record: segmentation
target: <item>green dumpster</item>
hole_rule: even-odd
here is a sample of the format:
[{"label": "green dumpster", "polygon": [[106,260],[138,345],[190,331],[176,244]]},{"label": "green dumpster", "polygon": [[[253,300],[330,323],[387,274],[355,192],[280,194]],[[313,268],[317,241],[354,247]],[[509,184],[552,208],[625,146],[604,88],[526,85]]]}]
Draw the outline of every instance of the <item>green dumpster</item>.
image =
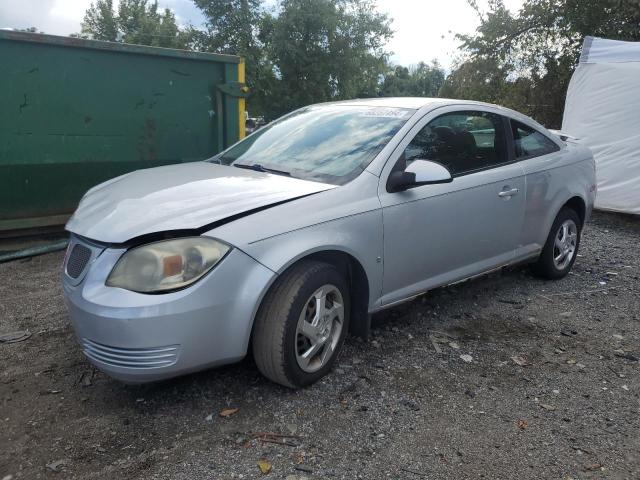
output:
[{"label": "green dumpster", "polygon": [[133,170],[208,158],[244,136],[244,64],[239,57],[11,31],[0,31],[0,234],[23,229],[64,224],[86,190],[103,181]]}]

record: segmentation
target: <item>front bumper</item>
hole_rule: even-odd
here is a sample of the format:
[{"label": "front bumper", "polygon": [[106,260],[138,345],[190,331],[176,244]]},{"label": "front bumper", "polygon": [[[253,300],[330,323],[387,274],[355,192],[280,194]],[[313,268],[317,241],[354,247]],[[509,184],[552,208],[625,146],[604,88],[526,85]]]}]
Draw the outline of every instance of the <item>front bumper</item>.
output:
[{"label": "front bumper", "polygon": [[[139,383],[160,380],[219,365],[238,361],[246,355],[253,320],[260,301],[276,274],[239,250],[234,249],[210,272],[195,284],[183,290],[165,294],[142,294],[104,285],[107,276],[124,250],[100,249],[93,245],[94,255],[82,276],[75,280],[63,272],[63,286],[70,317],[79,343],[88,359],[98,368],[114,378],[129,383]],[[72,239],[72,246],[78,239]]]}]

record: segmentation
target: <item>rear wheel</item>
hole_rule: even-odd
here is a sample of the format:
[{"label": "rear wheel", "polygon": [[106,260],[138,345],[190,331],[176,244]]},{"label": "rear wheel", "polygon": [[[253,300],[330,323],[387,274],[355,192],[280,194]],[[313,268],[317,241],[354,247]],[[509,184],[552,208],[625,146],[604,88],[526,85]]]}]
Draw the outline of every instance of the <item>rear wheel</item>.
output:
[{"label": "rear wheel", "polygon": [[581,230],[582,225],[578,214],[571,208],[565,207],[559,213],[554,222],[544,247],[538,260],[533,266],[533,271],[539,276],[549,279],[557,279],[562,278],[568,274],[572,267],[576,259],[580,242]]},{"label": "rear wheel", "polygon": [[275,382],[288,387],[297,388],[312,384],[324,376],[331,368],[341,350],[348,327],[350,302],[348,286],[342,274],[332,265],[314,261],[303,261],[285,273],[276,282],[263,302],[256,318],[252,338],[252,345],[255,362],[263,375]]}]

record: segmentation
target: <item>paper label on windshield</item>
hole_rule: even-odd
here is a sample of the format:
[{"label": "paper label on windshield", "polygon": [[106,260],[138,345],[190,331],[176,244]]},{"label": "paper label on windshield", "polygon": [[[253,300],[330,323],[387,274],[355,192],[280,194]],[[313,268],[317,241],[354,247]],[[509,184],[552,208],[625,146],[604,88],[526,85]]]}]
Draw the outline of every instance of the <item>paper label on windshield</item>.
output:
[{"label": "paper label on windshield", "polygon": [[411,113],[407,109],[397,108],[388,108],[373,108],[365,111],[361,114],[366,117],[394,118],[404,118]]}]

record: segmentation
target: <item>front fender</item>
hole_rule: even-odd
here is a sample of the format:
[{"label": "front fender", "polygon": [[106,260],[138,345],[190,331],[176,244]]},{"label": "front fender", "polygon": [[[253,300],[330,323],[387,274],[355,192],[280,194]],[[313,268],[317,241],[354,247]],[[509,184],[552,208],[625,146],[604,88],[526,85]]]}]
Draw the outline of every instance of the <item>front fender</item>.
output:
[{"label": "front fender", "polygon": [[383,242],[382,211],[378,209],[322,223],[278,235],[243,246],[245,252],[268,268],[280,274],[297,261],[317,252],[328,251],[341,251],[355,258],[362,266],[366,274],[369,286],[369,309],[373,308],[379,299],[382,288],[383,262]]}]

